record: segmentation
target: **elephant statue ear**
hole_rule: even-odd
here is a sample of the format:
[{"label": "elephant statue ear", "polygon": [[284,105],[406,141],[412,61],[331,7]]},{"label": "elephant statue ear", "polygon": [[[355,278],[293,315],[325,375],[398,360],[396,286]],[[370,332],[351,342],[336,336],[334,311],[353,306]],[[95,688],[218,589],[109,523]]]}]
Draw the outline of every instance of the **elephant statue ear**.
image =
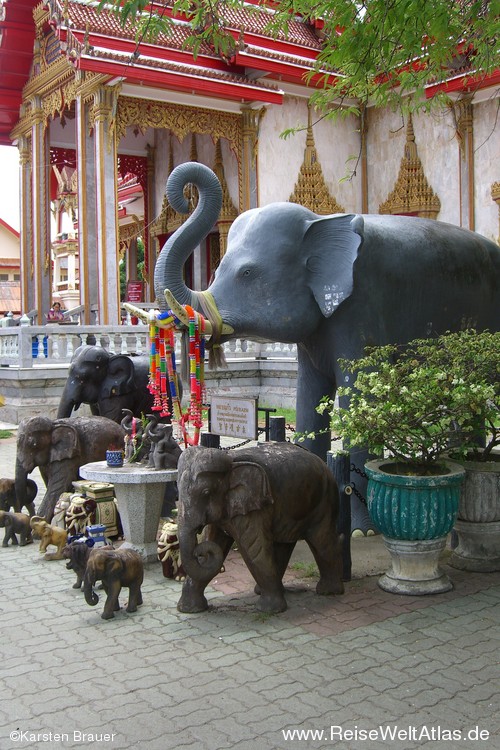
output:
[{"label": "elephant statue ear", "polygon": [[252,462],[234,462],[230,475],[230,482],[227,494],[227,514],[229,518],[239,515],[244,515],[252,511],[263,508],[274,503],[266,471],[259,465]]},{"label": "elephant statue ear", "polygon": [[50,461],[59,461],[75,457],[80,449],[78,434],[75,428],[65,420],[55,420],[52,431],[52,438],[50,456]]},{"label": "elephant statue ear", "polygon": [[134,373],[134,366],[132,360],[128,357],[124,355],[118,355],[110,357],[107,373],[100,390],[101,397],[106,398],[123,395],[133,392],[136,387]]},{"label": "elephant statue ear", "polygon": [[351,214],[340,214],[316,219],[309,224],[303,240],[303,248],[305,253],[308,284],[320,309],[325,317],[330,317],[343,300],[349,297],[353,288],[353,268],[362,239],[363,226],[362,217]]}]

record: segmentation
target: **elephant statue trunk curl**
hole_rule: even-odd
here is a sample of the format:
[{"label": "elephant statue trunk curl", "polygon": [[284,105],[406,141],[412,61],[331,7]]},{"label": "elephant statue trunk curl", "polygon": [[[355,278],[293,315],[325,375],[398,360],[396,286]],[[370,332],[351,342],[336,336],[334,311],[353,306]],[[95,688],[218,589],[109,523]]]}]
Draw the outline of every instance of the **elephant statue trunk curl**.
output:
[{"label": "elephant statue trunk curl", "polygon": [[[401,344],[465,327],[498,331],[500,302],[500,247],[477,233],[438,221],[405,216],[338,214],[322,217],[294,203],[276,203],[244,212],[231,224],[226,251],[206,292],[195,292],[187,287],[182,276],[184,262],[218,219],[222,200],[219,181],[212,171],[200,163],[184,163],[172,171],[167,184],[168,201],[178,212],[188,212],[183,190],[188,182],[197,186],[201,198],[194,212],[165,244],[156,263],[154,284],[157,298],[162,301],[168,289],[181,305],[189,305],[199,311],[217,309],[205,330],[213,330],[211,343],[239,337],[260,341],[296,343],[298,348],[297,432],[317,435],[305,444],[324,460],[331,445],[327,413],[320,414],[315,410],[323,396],[334,396],[337,386],[351,381],[352,376],[342,369],[342,360],[361,358],[367,345]],[[367,452],[352,453],[351,461],[362,469]],[[169,297],[170,308],[176,301]]]}]

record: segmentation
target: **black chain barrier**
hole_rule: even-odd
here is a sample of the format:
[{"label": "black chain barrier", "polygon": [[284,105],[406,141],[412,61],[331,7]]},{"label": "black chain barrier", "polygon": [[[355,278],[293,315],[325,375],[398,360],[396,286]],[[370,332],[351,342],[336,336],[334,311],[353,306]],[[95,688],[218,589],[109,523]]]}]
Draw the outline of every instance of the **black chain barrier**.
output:
[{"label": "black chain barrier", "polygon": [[[356,486],[355,482],[351,482],[352,491],[364,506],[368,505],[367,504],[366,498],[362,495]],[[366,480],[368,478],[365,472],[364,472],[353,464],[351,463],[350,467],[350,471],[357,474]]]}]

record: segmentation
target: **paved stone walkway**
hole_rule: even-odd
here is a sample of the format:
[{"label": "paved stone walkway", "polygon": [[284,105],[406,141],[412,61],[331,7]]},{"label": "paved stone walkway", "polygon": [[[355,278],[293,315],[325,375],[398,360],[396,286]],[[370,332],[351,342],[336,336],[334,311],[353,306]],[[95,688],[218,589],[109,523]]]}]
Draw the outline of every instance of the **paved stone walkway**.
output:
[{"label": "paved stone walkway", "polygon": [[[256,611],[252,580],[236,551],[231,553],[225,569],[209,589],[210,611],[187,616],[176,611],[181,585],[163,577],[160,564],[148,564],[143,589],[144,604],[134,615],[122,610],[110,621],[101,620],[102,599],[94,609],[85,604],[82,593],[71,588],[75,578],[62,561],[44,561],[36,544],[21,548],[0,549],[1,577],[0,621],[1,625],[0,750],[16,748],[142,748],[149,750],[278,750],[336,748],[340,750],[436,748],[500,750],[500,574],[469,574],[445,567],[456,587],[445,595],[422,597],[395,596],[378,589],[376,576],[362,576],[347,584],[344,597],[316,597],[313,578],[305,577],[310,557],[304,548],[299,548],[286,578],[288,611],[277,616],[263,616]],[[380,538],[356,540],[353,544],[354,568],[370,570],[369,557],[384,562]],[[0,440],[0,476],[13,476],[13,441]]]}]

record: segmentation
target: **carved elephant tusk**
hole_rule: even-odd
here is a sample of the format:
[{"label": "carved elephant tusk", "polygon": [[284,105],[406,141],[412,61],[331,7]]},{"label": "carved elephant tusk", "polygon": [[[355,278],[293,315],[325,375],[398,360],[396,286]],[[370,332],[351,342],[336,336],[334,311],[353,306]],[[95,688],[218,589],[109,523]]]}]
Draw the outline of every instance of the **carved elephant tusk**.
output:
[{"label": "carved elephant tusk", "polygon": [[[189,324],[189,317],[184,306],[179,303],[169,289],[165,289],[164,295],[169,308],[180,321],[187,327]],[[221,335],[231,335],[235,330],[228,324],[222,323]],[[204,321],[204,330],[207,335],[212,335],[212,323],[205,317],[202,316]]]},{"label": "carved elephant tusk", "polygon": [[156,310],[151,310],[147,311],[142,309],[143,308],[138,308],[128,302],[123,303],[123,307],[134,316],[138,318],[147,324],[155,320]]}]

